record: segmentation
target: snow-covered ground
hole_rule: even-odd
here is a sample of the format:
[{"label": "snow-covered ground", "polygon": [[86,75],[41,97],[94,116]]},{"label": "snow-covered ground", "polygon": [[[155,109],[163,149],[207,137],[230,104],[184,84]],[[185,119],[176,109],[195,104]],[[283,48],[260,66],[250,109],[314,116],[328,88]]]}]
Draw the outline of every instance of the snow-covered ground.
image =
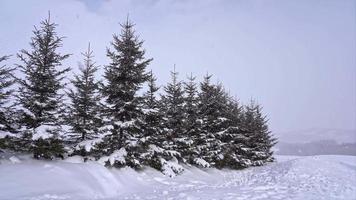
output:
[{"label": "snow-covered ground", "polygon": [[166,177],[157,171],[150,169],[139,172],[127,168],[123,169],[108,169],[96,163],[82,163],[78,157],[63,161],[48,162],[31,160],[24,156],[2,158],[0,166],[0,200],[15,199],[43,200],[54,199],[72,199],[76,200],[93,199],[113,200],[126,199],[239,199],[356,199],[356,157],[350,156],[321,156],[303,157],[277,156],[278,161],[262,167],[257,167],[239,171],[208,169],[210,170],[200,170],[196,168],[187,168],[183,174],[173,178]]}]

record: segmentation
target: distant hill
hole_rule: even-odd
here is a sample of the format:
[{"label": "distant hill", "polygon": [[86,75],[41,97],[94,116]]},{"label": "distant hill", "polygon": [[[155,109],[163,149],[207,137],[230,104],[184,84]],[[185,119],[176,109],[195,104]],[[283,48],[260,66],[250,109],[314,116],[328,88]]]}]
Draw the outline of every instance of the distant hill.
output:
[{"label": "distant hill", "polygon": [[281,133],[277,133],[277,134],[279,141],[283,142],[294,143],[306,143],[316,141],[329,140],[333,140],[338,143],[356,143],[356,130],[352,130],[332,129],[318,129],[314,128],[316,129],[308,129],[304,130],[287,132]]},{"label": "distant hill", "polygon": [[276,146],[275,153],[279,155],[296,155],[300,156],[323,155],[352,155],[356,156],[356,143],[345,143],[341,144],[336,142],[332,140],[326,140],[322,141],[317,141],[306,143],[289,143],[279,142]]},{"label": "distant hill", "polygon": [[309,129],[307,130],[298,131],[292,132],[282,133],[278,138],[279,141],[275,148],[275,153],[281,155],[297,155],[301,156],[320,155],[356,155],[356,130],[348,130],[326,129]]}]

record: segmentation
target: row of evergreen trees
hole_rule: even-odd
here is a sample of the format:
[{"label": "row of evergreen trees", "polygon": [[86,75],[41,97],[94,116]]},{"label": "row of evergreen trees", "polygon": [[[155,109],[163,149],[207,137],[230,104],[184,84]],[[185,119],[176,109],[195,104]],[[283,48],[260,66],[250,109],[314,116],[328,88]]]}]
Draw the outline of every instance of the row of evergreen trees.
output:
[{"label": "row of evergreen trees", "polygon": [[[110,63],[104,67],[103,81],[97,81],[96,74],[99,68],[93,59],[93,53],[89,46],[87,51],[83,54],[84,60],[80,66],[80,71],[71,82],[72,87],[65,88],[64,80],[66,73],[71,69],[61,64],[71,55],[59,53],[63,38],[58,36],[55,30],[57,25],[48,19],[41,22],[40,28],[35,28],[30,44],[30,50],[22,50],[18,55],[21,63],[15,66],[23,74],[20,78],[11,75],[15,69],[4,66],[0,68],[0,138],[0,148],[33,153],[34,158],[43,159],[79,155],[91,160],[96,160],[108,166],[122,167],[127,166],[139,169],[145,166],[150,166],[167,173],[179,173],[182,169],[179,164],[197,165],[203,167],[232,168],[236,169],[263,164],[273,160],[271,148],[276,142],[268,129],[266,117],[261,113],[261,106],[252,102],[244,107],[226,92],[221,84],[213,84],[211,75],[206,75],[201,83],[197,84],[192,74],[183,82],[178,79],[178,73],[174,70],[171,74],[172,78],[170,83],[163,87],[164,93],[159,96],[158,92],[160,88],[156,85],[156,79],[152,72],[147,72],[147,67],[153,59],[145,59],[145,51],[142,46],[143,42],[136,35],[132,23],[127,20],[122,26],[121,35],[114,35],[107,53]],[[8,57],[0,57],[0,62],[5,61]]]}]

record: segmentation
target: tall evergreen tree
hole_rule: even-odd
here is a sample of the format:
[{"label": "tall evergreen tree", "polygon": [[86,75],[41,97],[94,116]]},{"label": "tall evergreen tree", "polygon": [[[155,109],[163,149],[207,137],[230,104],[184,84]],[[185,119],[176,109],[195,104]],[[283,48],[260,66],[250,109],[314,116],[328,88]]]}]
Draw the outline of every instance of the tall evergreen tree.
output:
[{"label": "tall evergreen tree", "polygon": [[144,115],[145,125],[144,137],[149,139],[150,143],[157,145],[159,143],[159,139],[161,132],[162,124],[162,115],[159,111],[160,106],[159,103],[158,99],[156,98],[157,92],[159,88],[156,84],[156,79],[152,72],[153,71],[150,71],[148,81],[148,91],[143,95],[144,99],[143,104]]},{"label": "tall evergreen tree", "polygon": [[[69,123],[71,126],[74,133],[72,139],[77,142],[82,142],[88,140],[93,139],[98,137],[99,129],[102,125],[101,120],[101,109],[99,104],[100,100],[99,89],[99,82],[95,80],[95,74],[98,68],[93,60],[94,56],[89,44],[87,52],[82,53],[84,60],[83,64],[80,64],[80,74],[75,76],[71,82],[75,88],[69,90],[68,95],[71,101],[70,108],[69,119]],[[82,155],[86,154],[85,150],[79,147]]]},{"label": "tall evergreen tree", "polygon": [[248,156],[249,150],[247,146],[249,138],[245,136],[241,128],[242,124],[243,111],[241,106],[240,106],[238,101],[233,98],[226,93],[227,103],[228,108],[225,116],[228,120],[228,128],[221,132],[222,150],[223,154],[222,159],[219,160],[216,166],[220,168],[225,167],[235,169],[239,169],[247,167],[251,165],[251,161]]},{"label": "tall evergreen tree", "polygon": [[64,152],[62,141],[60,137],[61,129],[63,122],[61,115],[63,107],[63,95],[59,92],[65,86],[62,82],[65,73],[69,71],[69,68],[63,68],[62,63],[65,59],[69,57],[69,54],[63,54],[58,53],[58,49],[62,46],[63,37],[59,37],[55,30],[58,25],[50,21],[50,16],[47,20],[42,21],[39,30],[36,26],[33,32],[34,36],[31,39],[30,45],[31,51],[23,50],[17,55],[23,64],[18,65],[24,75],[24,79],[18,79],[20,85],[18,99],[24,112],[23,121],[25,127],[24,135],[24,139],[28,141],[27,143],[33,153],[35,158],[41,158],[50,159],[57,156],[61,156]]},{"label": "tall evergreen tree", "polygon": [[242,125],[243,130],[249,139],[248,143],[249,151],[249,156],[252,161],[252,165],[258,165],[256,166],[262,165],[266,162],[273,161],[272,152],[271,148],[276,144],[276,139],[272,136],[267,123],[268,121],[261,111],[262,109],[260,105],[251,100],[251,101],[245,108],[245,112],[243,120],[243,127]]},{"label": "tall evergreen tree", "polygon": [[105,78],[106,84],[102,87],[102,92],[105,98],[106,104],[105,113],[108,130],[106,135],[101,143],[96,147],[103,150],[104,155],[111,155],[111,158],[115,157],[118,158],[109,160],[104,157],[101,160],[109,165],[122,166],[128,165],[137,168],[141,167],[141,163],[139,163],[140,151],[139,141],[143,134],[142,120],[142,98],[137,92],[147,80],[148,76],[145,70],[152,59],[145,59],[145,51],[142,47],[143,43],[135,34],[134,25],[128,20],[122,25],[122,30],[120,36],[114,35],[111,44],[114,50],[108,49],[107,54],[111,61],[105,68]]},{"label": "tall evergreen tree", "polygon": [[2,56],[0,59],[0,117],[0,149],[8,149],[6,148],[12,149],[16,151],[21,151],[15,141],[17,140],[15,133],[17,132],[18,126],[18,122],[17,120],[18,116],[16,116],[17,113],[12,100],[12,94],[14,90],[12,88],[15,81],[11,74],[13,73],[14,69],[1,64],[4,61],[8,59],[8,56]]},{"label": "tall evergreen tree", "polygon": [[197,85],[195,81],[196,77],[195,78],[192,74],[187,78],[188,80],[184,84],[185,97],[184,100],[185,101],[184,106],[184,113],[185,125],[184,123],[185,129],[185,134],[187,138],[187,148],[183,149],[182,153],[185,158],[188,162],[193,164],[195,163],[194,159],[195,159],[198,153],[198,149],[197,151],[195,144],[194,146],[195,141],[199,140],[200,135],[201,131],[200,126],[201,128],[201,124],[199,120],[198,107],[198,99],[197,95],[198,93],[197,89]]},{"label": "tall evergreen tree", "polygon": [[182,82],[177,80],[178,74],[175,70],[171,72],[171,82],[167,84],[164,88],[165,93],[166,94],[162,95],[161,102],[162,103],[161,108],[164,115],[163,123],[164,125],[164,133],[166,137],[166,141],[163,142],[165,149],[172,150],[176,150],[180,151],[185,145],[187,139],[185,135],[184,120],[185,122],[184,115],[184,108],[183,110],[184,102],[184,92]]},{"label": "tall evergreen tree", "polygon": [[228,120],[225,116],[227,111],[227,105],[225,96],[223,88],[220,84],[216,85],[211,83],[211,77],[213,76],[207,74],[204,78],[203,82],[200,84],[199,103],[199,112],[200,118],[202,125],[201,130],[201,135],[200,139],[197,144],[199,148],[200,154],[200,158],[204,160],[214,166],[222,157],[221,152],[221,134],[228,126]]},{"label": "tall evergreen tree", "polygon": [[162,143],[165,139],[163,135],[162,127],[162,119],[163,115],[160,111],[160,101],[156,98],[157,92],[159,88],[156,84],[156,79],[151,70],[149,74],[148,83],[148,88],[147,92],[143,95],[144,99],[143,106],[144,116],[143,114],[144,122],[144,134],[142,140],[144,147],[145,151],[141,159],[144,164],[154,168],[158,170],[163,171],[163,163],[164,165],[163,159],[167,156],[165,151],[162,147]]},{"label": "tall evergreen tree", "polygon": [[[12,75],[14,68],[10,68],[5,65],[1,65],[0,68],[0,131],[11,132],[15,131],[16,127],[14,127],[14,122],[13,116],[14,112],[13,103],[10,102],[12,94],[13,94],[14,90],[12,87],[14,85],[15,81]],[[0,57],[0,63],[8,59],[8,56],[2,56],[4,57]]]},{"label": "tall evergreen tree", "polygon": [[202,130],[209,134],[216,133],[223,130],[228,127],[224,124],[227,119],[225,116],[227,112],[227,101],[223,87],[219,84],[212,84],[211,79],[212,75],[207,74],[204,78],[203,82],[200,84],[199,103],[199,111],[203,121]]},{"label": "tall evergreen tree", "polygon": [[243,111],[243,107],[240,105],[239,101],[228,94],[226,94],[227,104],[228,109],[227,110],[226,116],[229,120],[230,125],[233,126],[240,127],[242,124]]}]

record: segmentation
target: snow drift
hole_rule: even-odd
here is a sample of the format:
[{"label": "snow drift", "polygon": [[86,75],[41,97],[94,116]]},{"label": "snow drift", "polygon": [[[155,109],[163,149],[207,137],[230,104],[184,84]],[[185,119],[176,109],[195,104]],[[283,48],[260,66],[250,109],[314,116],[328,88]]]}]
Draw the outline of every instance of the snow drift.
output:
[{"label": "snow drift", "polygon": [[117,169],[109,169],[95,162],[83,163],[80,157],[71,158],[64,161],[39,161],[23,157],[9,156],[0,160],[0,199],[13,199],[18,200],[23,199],[40,200],[55,199],[104,199],[108,200],[127,199],[356,199],[356,156],[324,156],[302,157],[278,156],[276,162],[260,167],[254,167],[239,171],[210,169],[202,170],[195,168],[186,168],[183,174],[174,178],[170,178],[153,169],[148,169],[138,172],[129,168]]}]

